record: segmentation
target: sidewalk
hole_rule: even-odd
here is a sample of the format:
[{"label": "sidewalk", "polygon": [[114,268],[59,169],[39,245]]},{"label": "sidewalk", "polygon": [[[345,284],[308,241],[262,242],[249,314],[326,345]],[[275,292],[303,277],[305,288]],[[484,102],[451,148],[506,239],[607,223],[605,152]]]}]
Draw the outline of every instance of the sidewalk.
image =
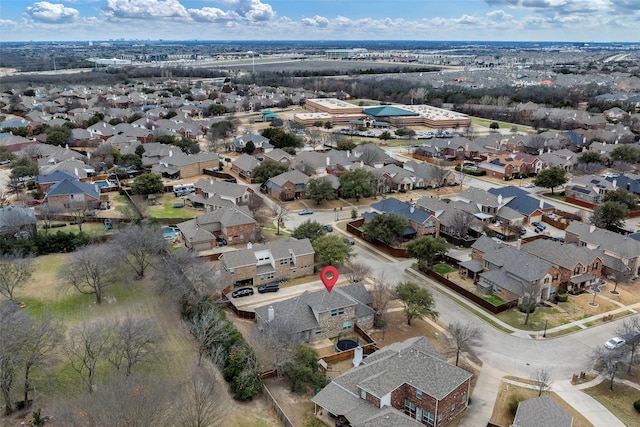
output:
[{"label": "sidewalk", "polygon": [[[580,385],[574,385],[568,380],[555,381],[551,385],[551,390],[582,414],[596,427],[624,427],[623,423],[601,404],[581,390],[594,386],[602,381],[602,377],[598,377],[594,380]],[[501,383],[505,373],[483,362],[472,398],[472,402],[460,423],[460,427],[473,427],[487,424],[490,420]],[[462,296],[411,268],[406,268],[407,273],[428,283],[437,288],[440,292],[445,293],[472,312],[478,313],[506,330],[511,331],[511,335],[525,338],[540,337],[538,332],[534,333],[516,328],[503,322],[490,313],[477,306]],[[640,302],[627,306],[619,304],[619,307],[611,311],[575,321],[553,328],[547,329],[547,333],[557,332],[576,327],[583,329],[589,328],[586,324],[599,321],[606,315],[615,314],[626,312],[635,313],[640,309]],[[532,387],[531,385],[505,380],[523,387]],[[640,390],[640,385],[631,383],[627,385]],[[601,294],[599,298],[610,299]],[[626,384],[630,382],[622,380]]]}]

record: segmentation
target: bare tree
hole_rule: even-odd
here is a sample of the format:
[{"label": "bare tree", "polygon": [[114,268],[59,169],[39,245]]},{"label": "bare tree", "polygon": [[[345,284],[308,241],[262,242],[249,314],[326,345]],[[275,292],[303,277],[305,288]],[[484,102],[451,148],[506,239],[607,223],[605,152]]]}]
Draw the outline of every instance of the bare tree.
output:
[{"label": "bare tree", "polygon": [[281,201],[279,201],[274,204],[270,206],[273,214],[274,219],[277,225],[277,231],[276,235],[280,235],[280,225],[284,223],[284,221],[288,216],[290,212],[289,208]]},{"label": "bare tree", "polygon": [[24,340],[22,365],[23,371],[23,384],[24,400],[25,406],[29,401],[29,392],[33,390],[32,381],[32,374],[54,358],[56,353],[55,351],[62,339],[62,326],[59,320],[46,314],[38,319],[32,321],[29,328],[24,332]]},{"label": "bare tree", "polygon": [[53,221],[63,212],[63,208],[61,204],[56,204],[44,203],[36,208],[36,213],[38,218],[42,221],[45,232],[47,235]]},{"label": "bare tree", "polygon": [[34,271],[33,262],[33,255],[24,256],[15,250],[14,252],[0,255],[0,296],[1,296],[15,303],[16,301],[14,294],[15,289],[25,284],[29,279]]},{"label": "bare tree", "polygon": [[96,303],[101,304],[105,290],[116,282],[120,276],[120,269],[118,263],[118,259],[117,248],[107,244],[94,244],[82,247],[72,254],[66,264],[60,269],[59,276],[63,285],[69,286],[74,288],[81,293],[95,295]]},{"label": "bare tree", "polygon": [[216,392],[218,385],[215,375],[212,371],[213,368],[201,367],[192,371],[180,394],[182,398],[179,414],[180,425],[192,427],[205,427],[222,425],[224,420],[219,402],[219,396]]},{"label": "bare tree", "polygon": [[132,376],[116,375],[97,385],[95,392],[78,396],[72,401],[57,402],[55,406],[56,425],[64,427],[99,426],[116,426],[139,427],[166,425],[173,425],[174,414],[184,409],[172,407],[176,397],[174,384],[167,384],[166,379],[152,376]]},{"label": "bare tree", "polygon": [[620,349],[611,350],[599,347],[594,352],[592,357],[597,370],[599,370],[602,375],[609,380],[609,389],[613,390],[615,378],[619,375],[619,365],[623,361],[625,352]]},{"label": "bare tree", "polygon": [[264,200],[261,196],[256,193],[251,193],[247,202],[247,206],[250,211],[254,217],[255,218],[257,211],[261,209],[264,205]]},{"label": "bare tree", "polygon": [[628,368],[628,373],[631,373],[632,367],[635,360],[637,350],[640,345],[640,317],[634,316],[627,319],[620,325],[616,329],[616,333],[625,340],[625,347],[630,353]]},{"label": "bare tree", "polygon": [[12,302],[0,302],[0,338],[0,389],[4,402],[4,414],[9,416],[14,410],[14,406],[12,401],[14,381],[23,358],[24,345],[26,340],[25,333],[29,326],[31,320],[25,311],[21,310],[18,305]]},{"label": "bare tree", "polygon": [[148,362],[157,356],[157,346],[161,340],[161,336],[155,325],[151,320],[147,319],[136,318],[128,314],[125,318],[112,325],[112,337],[108,354],[108,360],[117,370],[122,372],[127,377],[131,376],[133,368],[137,365],[143,362]]},{"label": "bare tree", "polygon": [[436,185],[440,186],[444,186],[444,184],[446,179],[451,173],[449,170],[443,167],[434,165],[431,169],[431,177],[436,183]]},{"label": "bare tree", "polygon": [[396,298],[395,288],[386,281],[383,271],[374,281],[373,285],[370,289],[370,293],[372,297],[372,306],[375,311],[374,316],[375,316],[374,323],[378,326],[385,326],[386,322],[386,311],[390,302]]},{"label": "bare tree", "polygon": [[310,128],[306,130],[306,134],[308,135],[309,139],[308,138],[309,144],[314,148],[312,149],[316,150],[317,146],[322,144],[323,142],[323,136],[324,132],[316,128],[317,129],[315,129]]},{"label": "bare tree", "polygon": [[73,219],[73,222],[78,225],[79,232],[82,232],[82,225],[86,216],[88,210],[88,206],[86,202],[82,201],[77,201],[69,203],[66,209],[66,213],[70,215]]},{"label": "bare tree", "polygon": [[183,250],[164,255],[158,265],[158,279],[156,283],[160,292],[168,295],[176,302],[183,304],[187,303],[195,306],[201,298],[211,295],[215,292],[220,292],[219,285],[222,286],[222,276],[219,264],[214,264],[198,257],[191,252]]},{"label": "bare tree", "polygon": [[453,213],[451,214],[449,222],[450,226],[454,227],[455,231],[462,237],[466,237],[468,235],[469,229],[477,223],[477,221],[473,215],[461,209],[455,209]]},{"label": "bare tree", "polygon": [[535,375],[533,379],[536,383],[537,388],[538,392],[538,397],[541,397],[542,393],[550,389],[551,385],[551,375],[550,371],[546,368],[541,368],[536,370]]},{"label": "bare tree", "polygon": [[350,261],[345,264],[344,269],[347,276],[352,283],[361,282],[367,277],[371,274],[371,268],[367,265],[361,262],[354,261]]},{"label": "bare tree", "polygon": [[86,322],[74,327],[67,343],[64,349],[65,354],[70,363],[71,368],[81,376],[87,387],[89,393],[93,392],[94,382],[97,366],[99,361],[106,357],[110,335],[110,325],[106,322],[99,320],[98,321]]},{"label": "bare tree", "polygon": [[214,309],[209,309],[193,317],[189,326],[189,330],[196,340],[198,348],[198,366],[200,366],[202,361],[202,356],[210,356],[216,352],[216,348],[228,334],[229,330],[222,311]]},{"label": "bare tree", "polygon": [[469,322],[463,324],[463,323],[456,322],[449,325],[449,336],[447,336],[447,340],[452,352],[455,354],[456,360],[456,366],[458,366],[460,354],[463,352],[471,352],[475,346],[477,346],[481,343],[482,337],[482,330],[477,326]]},{"label": "bare tree", "polygon": [[147,269],[151,266],[154,259],[165,250],[167,245],[165,240],[159,227],[141,224],[135,224],[119,231],[113,238],[113,243],[118,249],[119,258],[134,271],[137,279],[143,279]]}]

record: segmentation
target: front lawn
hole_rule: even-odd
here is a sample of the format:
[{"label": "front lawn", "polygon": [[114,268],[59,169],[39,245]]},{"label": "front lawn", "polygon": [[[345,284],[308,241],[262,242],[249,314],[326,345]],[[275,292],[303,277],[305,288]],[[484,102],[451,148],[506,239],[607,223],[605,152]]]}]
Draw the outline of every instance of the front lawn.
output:
[{"label": "front lawn", "polygon": [[609,390],[609,381],[604,381],[598,385],[584,390],[584,392],[591,396],[604,406],[627,426],[640,425],[640,414],[636,412],[633,406],[634,401],[640,399],[640,391],[634,388],[615,382],[613,391]]}]

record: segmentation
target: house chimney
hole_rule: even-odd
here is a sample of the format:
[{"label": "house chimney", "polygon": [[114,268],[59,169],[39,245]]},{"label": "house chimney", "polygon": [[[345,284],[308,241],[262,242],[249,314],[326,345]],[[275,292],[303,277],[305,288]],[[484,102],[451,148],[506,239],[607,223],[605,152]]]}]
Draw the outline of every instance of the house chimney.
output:
[{"label": "house chimney", "polygon": [[589,231],[589,233],[593,233],[596,229],[596,226],[595,225],[591,225]]},{"label": "house chimney", "polygon": [[502,194],[499,194],[497,198],[497,201],[499,205],[503,205],[502,204],[503,199]]},{"label": "house chimney", "polygon": [[415,206],[413,205],[411,205],[410,208],[410,213],[413,214],[415,210]]},{"label": "house chimney", "polygon": [[330,166],[330,159],[328,155],[326,158],[326,166]]},{"label": "house chimney", "polygon": [[213,185],[214,181],[213,179],[210,179],[209,182],[210,185]]},{"label": "house chimney", "polygon": [[74,170],[75,175],[78,177],[79,177],[78,169],[76,167]]},{"label": "house chimney", "polygon": [[523,239],[518,239],[517,241],[516,248],[517,250],[521,250],[522,240]]},{"label": "house chimney", "polygon": [[544,209],[544,202],[541,198],[539,201],[539,209],[542,210]]},{"label": "house chimney", "polygon": [[358,367],[362,362],[363,358],[363,350],[361,346],[357,346],[354,350],[354,354],[353,363],[354,367]]},{"label": "house chimney", "polygon": [[615,179],[613,179],[612,184],[612,186],[614,189],[617,188],[617,180]]},{"label": "house chimney", "polygon": [[269,306],[268,309],[268,322],[272,322],[274,320],[275,314],[274,308],[271,306]]},{"label": "house chimney", "polygon": [[541,155],[542,155],[544,151],[545,150],[541,148],[538,150],[540,156]]},{"label": "house chimney", "polygon": [[171,159],[172,155],[172,150],[169,150],[169,156]]}]

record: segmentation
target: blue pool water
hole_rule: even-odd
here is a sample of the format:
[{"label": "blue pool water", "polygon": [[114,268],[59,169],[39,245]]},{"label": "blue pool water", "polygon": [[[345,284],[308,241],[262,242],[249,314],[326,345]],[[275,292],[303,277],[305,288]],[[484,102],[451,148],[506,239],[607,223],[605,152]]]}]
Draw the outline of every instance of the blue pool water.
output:
[{"label": "blue pool water", "polygon": [[96,181],[92,182],[96,185],[97,185],[102,188],[104,187],[108,187],[109,186],[109,182],[105,180],[100,180],[102,181]]},{"label": "blue pool water", "polygon": [[179,232],[177,229],[173,228],[163,228],[163,237],[166,239],[172,239],[177,237],[179,233]]}]

